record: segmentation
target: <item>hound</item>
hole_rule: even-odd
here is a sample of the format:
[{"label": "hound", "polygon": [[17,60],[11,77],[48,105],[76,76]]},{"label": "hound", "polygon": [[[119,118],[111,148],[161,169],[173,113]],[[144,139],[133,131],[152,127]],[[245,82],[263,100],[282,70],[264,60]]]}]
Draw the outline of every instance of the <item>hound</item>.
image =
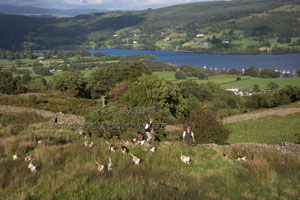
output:
[{"label": "hound", "polygon": [[246,161],[246,156],[241,157],[243,156],[239,156],[237,159],[237,161]]},{"label": "hound", "polygon": [[141,159],[137,157],[130,153],[133,158],[133,162],[137,165],[139,165],[141,160]]},{"label": "hound", "polygon": [[155,151],[156,153],[156,147],[152,147],[150,150],[150,152],[154,153]]},{"label": "hound", "polygon": [[42,140],[38,140],[37,143],[41,145],[43,142]]},{"label": "hound", "polygon": [[186,156],[182,154],[182,150],[181,153],[181,154],[180,158],[183,163],[184,161],[184,163],[189,165],[191,160],[191,157],[190,156]]},{"label": "hound", "polygon": [[96,161],[95,162],[97,165],[97,170],[100,172],[104,172],[104,170],[105,166],[101,164]]},{"label": "hound", "polygon": [[223,153],[223,157],[227,160],[228,158],[228,154]]},{"label": "hound", "polygon": [[24,160],[25,160],[25,162],[31,161],[33,158],[32,156],[26,156]]},{"label": "hound", "polygon": [[32,170],[30,171],[32,172],[36,172],[37,165],[33,165],[32,162],[34,160],[31,160],[28,166],[28,169]]},{"label": "hound", "polygon": [[17,160],[18,157],[16,152],[13,156],[13,160]]},{"label": "hound", "polygon": [[87,139],[87,136],[85,136],[85,142],[84,143],[85,147],[90,147],[90,148],[94,146],[94,143],[93,142],[89,142]]},{"label": "hound", "polygon": [[87,141],[87,136],[85,136],[85,140],[84,143],[85,147],[88,147],[89,145],[89,141]]},{"label": "hound", "polygon": [[122,144],[125,145],[129,145],[134,144],[129,140],[125,140],[127,141],[123,141]]},{"label": "hound", "polygon": [[94,143],[93,142],[89,142],[89,145],[88,145],[90,148],[94,146]]},{"label": "hound", "polygon": [[147,142],[144,140],[142,140],[138,142],[138,144],[143,145]]},{"label": "hound", "polygon": [[137,144],[137,142],[136,138],[133,138],[133,144]]},{"label": "hound", "polygon": [[106,140],[107,145],[108,143],[109,149],[111,152],[115,152],[116,151],[116,147],[115,146],[111,144]]},{"label": "hound", "polygon": [[79,133],[79,135],[82,135],[80,136],[84,135],[84,131],[82,130],[80,130]]},{"label": "hound", "polygon": [[111,158],[109,156],[109,163],[107,167],[108,169],[108,171],[112,171],[113,163],[112,165]]},{"label": "hound", "polygon": [[122,145],[121,150],[123,154],[128,154],[129,150],[124,146],[123,147]]}]

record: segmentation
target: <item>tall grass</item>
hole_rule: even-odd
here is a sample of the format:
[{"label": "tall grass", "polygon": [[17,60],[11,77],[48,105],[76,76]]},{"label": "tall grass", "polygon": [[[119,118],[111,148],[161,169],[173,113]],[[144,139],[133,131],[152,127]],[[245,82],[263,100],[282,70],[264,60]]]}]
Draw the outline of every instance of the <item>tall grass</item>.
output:
[{"label": "tall grass", "polygon": [[[131,152],[142,159],[141,165],[135,165],[130,155],[123,155],[119,150],[111,154],[103,138],[88,138],[96,144],[93,148],[84,148],[84,138],[78,134],[78,130],[55,130],[51,124],[43,122],[41,123],[28,125],[16,135],[8,134],[2,136],[0,146],[3,151],[0,157],[0,199],[300,199],[300,160],[296,158],[283,156],[269,152],[249,152],[242,149],[236,149],[231,152],[228,160],[224,159],[221,152],[208,148],[203,145],[198,145],[194,147],[188,146],[179,141],[153,143],[159,150],[155,153],[151,153],[148,148],[134,145],[128,146]],[[110,156],[114,165],[113,171],[101,173],[97,170],[95,160],[106,165]],[[39,167],[36,173],[30,173],[24,160],[24,155],[33,155],[36,159],[32,162]],[[181,150],[183,154],[191,156],[192,160],[190,165],[186,165],[179,160]],[[247,155],[247,162],[242,163],[236,161],[236,156],[243,154]],[[19,159],[15,161],[12,160],[12,145],[19,154]],[[112,140],[111,142],[120,148],[119,140]],[[38,139],[44,140],[42,145],[37,144]],[[24,151],[24,146],[32,147]]]}]

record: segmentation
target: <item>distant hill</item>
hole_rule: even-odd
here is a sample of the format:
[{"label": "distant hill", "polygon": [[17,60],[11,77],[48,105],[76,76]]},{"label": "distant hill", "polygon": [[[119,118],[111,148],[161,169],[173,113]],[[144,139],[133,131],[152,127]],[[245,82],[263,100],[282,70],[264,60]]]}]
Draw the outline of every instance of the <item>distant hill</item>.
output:
[{"label": "distant hill", "polygon": [[204,2],[178,5],[163,8],[138,11],[95,13],[68,18],[53,18],[47,19],[8,15],[4,14],[0,15],[0,48],[13,50],[27,48],[38,49],[61,48],[112,48],[159,49],[172,49],[197,52],[240,53],[253,53],[268,52],[279,53],[300,51],[300,2],[296,0],[235,0],[233,1],[226,1]]},{"label": "distant hill", "polygon": [[15,14],[19,15],[34,16],[50,16],[48,17],[55,16],[65,16],[73,17],[79,15],[92,13],[107,12],[106,10],[90,9],[69,9],[65,10],[53,9],[47,9],[34,7],[26,6],[20,6],[4,5],[0,5],[0,13]]}]

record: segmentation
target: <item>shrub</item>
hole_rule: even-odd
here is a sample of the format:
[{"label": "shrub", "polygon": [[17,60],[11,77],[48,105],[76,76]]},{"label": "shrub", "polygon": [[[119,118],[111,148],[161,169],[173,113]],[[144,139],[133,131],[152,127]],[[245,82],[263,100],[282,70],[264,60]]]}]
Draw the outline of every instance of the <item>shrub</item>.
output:
[{"label": "shrub", "polygon": [[237,81],[241,81],[242,80],[241,77],[237,77],[236,80]]},{"label": "shrub", "polygon": [[268,82],[268,87],[271,91],[276,90],[279,86],[275,83],[274,82],[270,82],[269,84]]},{"label": "shrub", "polygon": [[178,80],[186,79],[186,76],[184,72],[180,71],[179,71],[175,73],[175,78]]},{"label": "shrub", "polygon": [[216,115],[207,110],[203,110],[198,114],[192,114],[189,119],[183,120],[183,124],[186,126],[190,126],[194,132],[196,141],[200,143],[211,143],[224,144],[228,138],[231,132],[231,131],[226,128],[219,120],[218,122]]},{"label": "shrub", "polygon": [[30,95],[29,97],[29,101],[34,104],[38,104],[38,99],[36,95]]}]

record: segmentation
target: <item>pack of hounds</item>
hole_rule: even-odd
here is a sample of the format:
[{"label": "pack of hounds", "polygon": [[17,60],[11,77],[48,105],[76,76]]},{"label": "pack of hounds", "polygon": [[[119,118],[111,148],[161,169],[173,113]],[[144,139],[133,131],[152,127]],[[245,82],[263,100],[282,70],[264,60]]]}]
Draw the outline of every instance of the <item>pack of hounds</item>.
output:
[{"label": "pack of hounds", "polygon": [[[139,165],[141,162],[141,158],[138,157],[129,152],[129,149],[125,146],[134,145],[145,145],[150,146],[150,152],[155,153],[157,150],[157,148],[153,146],[152,147],[144,140],[138,140],[135,138],[132,140],[121,141],[121,147],[120,149],[122,153],[126,155],[130,154],[135,165]],[[104,172],[107,167],[108,172],[113,170],[113,164],[111,160],[111,157],[109,157],[109,161],[106,167],[105,165],[104,165],[95,160],[95,162],[97,166],[97,170],[100,172]],[[32,172],[36,172],[37,170],[37,166],[32,163],[33,162],[35,158],[33,156],[29,155],[24,158],[25,162],[29,162],[28,169]],[[191,156],[189,156],[183,155],[182,151],[181,150],[180,159],[181,161],[186,164],[190,165],[191,160]],[[92,142],[87,140],[87,136],[85,136],[84,145],[84,146],[88,148],[92,148],[95,144]],[[117,147],[112,144],[110,144],[106,139],[106,142],[108,146],[110,152],[116,152],[117,148]],[[236,161],[246,161],[246,156],[239,156]],[[17,160],[18,158],[17,151],[13,156],[13,160]],[[223,153],[223,157],[228,160],[228,154]],[[79,133],[79,135],[84,135],[84,131],[83,133],[82,129]],[[39,139],[38,144],[42,144],[42,143],[41,139],[40,141]]]}]

